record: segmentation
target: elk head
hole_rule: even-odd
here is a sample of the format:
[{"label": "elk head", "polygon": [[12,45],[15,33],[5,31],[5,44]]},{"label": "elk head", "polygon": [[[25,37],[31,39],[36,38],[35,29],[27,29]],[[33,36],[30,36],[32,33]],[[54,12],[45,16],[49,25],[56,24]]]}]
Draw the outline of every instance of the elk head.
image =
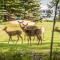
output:
[{"label": "elk head", "polygon": [[19,20],[18,23],[19,23],[21,28],[23,29],[27,29],[26,28],[28,24],[29,23],[25,24],[23,22],[25,21],[20,22]]}]

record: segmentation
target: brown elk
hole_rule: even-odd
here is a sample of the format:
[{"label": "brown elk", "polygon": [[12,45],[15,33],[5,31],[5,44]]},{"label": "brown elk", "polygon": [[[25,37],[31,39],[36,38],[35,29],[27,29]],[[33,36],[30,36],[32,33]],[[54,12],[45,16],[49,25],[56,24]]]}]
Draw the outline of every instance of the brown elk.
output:
[{"label": "brown elk", "polygon": [[41,40],[41,45],[42,43],[42,29],[40,27],[40,29],[36,27],[38,26],[26,26],[29,24],[24,25],[24,24],[18,21],[20,25],[20,26],[25,33],[28,37],[29,38],[28,41],[29,44],[29,40],[31,45],[31,38],[32,36],[36,36],[38,40],[38,45]]},{"label": "brown elk", "polygon": [[[37,28],[38,27],[33,25],[35,24],[31,24],[31,27],[30,25],[29,27],[27,21],[25,24],[24,21],[19,22],[21,21],[17,21],[20,25],[21,29],[22,28],[23,32],[25,32],[25,30],[23,30],[23,29],[27,29],[32,30]],[[24,34],[24,41],[26,37],[26,34]],[[35,35],[34,37],[33,41],[35,39]]]},{"label": "brown elk", "polygon": [[7,28],[6,26],[3,30],[8,34],[9,38],[8,44],[11,39],[12,41],[12,36],[16,36],[17,34],[17,39],[18,37],[17,42],[19,40],[19,36],[22,40],[22,44],[23,43],[23,39],[21,35],[22,33],[22,31],[18,30],[11,31],[7,30]]}]

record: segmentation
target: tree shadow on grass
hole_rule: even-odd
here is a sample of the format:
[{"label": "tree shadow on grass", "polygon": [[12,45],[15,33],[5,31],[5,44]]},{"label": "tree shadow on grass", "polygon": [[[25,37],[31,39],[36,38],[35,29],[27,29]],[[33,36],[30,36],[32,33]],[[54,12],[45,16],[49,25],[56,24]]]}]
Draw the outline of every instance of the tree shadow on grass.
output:
[{"label": "tree shadow on grass", "polygon": [[[49,53],[48,52],[44,53],[40,53],[32,52],[25,52],[21,51],[23,52],[19,51],[14,52],[10,51],[11,52],[3,52],[5,53],[0,52],[0,59],[3,60],[49,60]],[[60,60],[60,56],[59,58],[60,55],[60,52],[55,52],[54,50],[53,55],[53,60]]]},{"label": "tree shadow on grass", "polygon": [[[41,44],[37,45],[37,43],[32,43],[30,46],[28,43],[20,44],[12,44],[4,43],[0,43],[0,49],[3,50],[7,49],[8,50],[30,50],[35,49],[36,50],[40,49],[45,50],[46,48],[46,50],[50,49],[50,43],[48,42],[43,43],[41,46]],[[54,46],[59,47],[58,43],[59,44],[60,43],[54,42]]]},{"label": "tree shadow on grass", "polygon": [[[0,51],[0,58],[1,60],[5,60],[6,58],[7,60],[25,60],[26,59],[26,60],[38,60],[38,59],[41,59],[41,60],[49,60],[49,52],[46,52],[44,53],[44,52],[43,53],[41,52],[41,53],[34,52],[32,49],[43,49],[43,50],[46,49],[46,48],[49,49],[48,47],[51,44],[47,42],[47,43],[43,43],[42,45],[37,45],[36,43],[32,43],[32,45],[29,45],[27,43],[24,43],[24,44],[8,44],[8,43],[0,43],[0,50],[3,50],[3,51]],[[56,51],[53,52],[53,60],[60,60],[60,52]],[[59,44],[55,42],[54,44]],[[48,45],[47,47],[45,45]],[[18,51],[17,49],[19,49]],[[28,51],[26,49],[28,49]],[[31,48],[31,51],[30,51]],[[6,51],[6,50],[8,50]],[[25,51],[26,50],[26,51]],[[41,51],[41,50],[40,50]]]}]

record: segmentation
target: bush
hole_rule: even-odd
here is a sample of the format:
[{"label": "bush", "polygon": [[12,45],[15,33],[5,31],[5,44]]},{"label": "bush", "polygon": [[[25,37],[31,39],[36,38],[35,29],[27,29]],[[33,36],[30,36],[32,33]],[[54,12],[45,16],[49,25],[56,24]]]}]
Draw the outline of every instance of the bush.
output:
[{"label": "bush", "polygon": [[[29,53],[25,52],[24,53],[22,52],[17,52],[19,51],[13,52],[10,51],[10,52],[1,53],[0,51],[0,60],[40,60],[38,59],[43,60],[49,60],[49,53],[33,53],[35,52],[31,53],[33,52],[27,52]],[[60,54],[60,52],[53,52],[53,60],[57,60],[55,59],[60,60],[60,56],[59,58]]]}]

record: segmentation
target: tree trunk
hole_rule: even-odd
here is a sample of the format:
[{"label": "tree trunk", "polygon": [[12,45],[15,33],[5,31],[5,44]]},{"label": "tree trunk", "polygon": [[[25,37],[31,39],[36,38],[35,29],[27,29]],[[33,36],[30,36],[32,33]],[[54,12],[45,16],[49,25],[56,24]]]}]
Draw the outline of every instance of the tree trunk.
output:
[{"label": "tree trunk", "polygon": [[51,41],[50,52],[50,60],[52,60],[52,55],[53,51],[52,53],[53,45],[53,41],[54,33],[54,29],[56,22],[56,21],[57,9],[59,1],[59,0],[56,2],[55,10],[55,14],[53,24],[52,34]]}]

